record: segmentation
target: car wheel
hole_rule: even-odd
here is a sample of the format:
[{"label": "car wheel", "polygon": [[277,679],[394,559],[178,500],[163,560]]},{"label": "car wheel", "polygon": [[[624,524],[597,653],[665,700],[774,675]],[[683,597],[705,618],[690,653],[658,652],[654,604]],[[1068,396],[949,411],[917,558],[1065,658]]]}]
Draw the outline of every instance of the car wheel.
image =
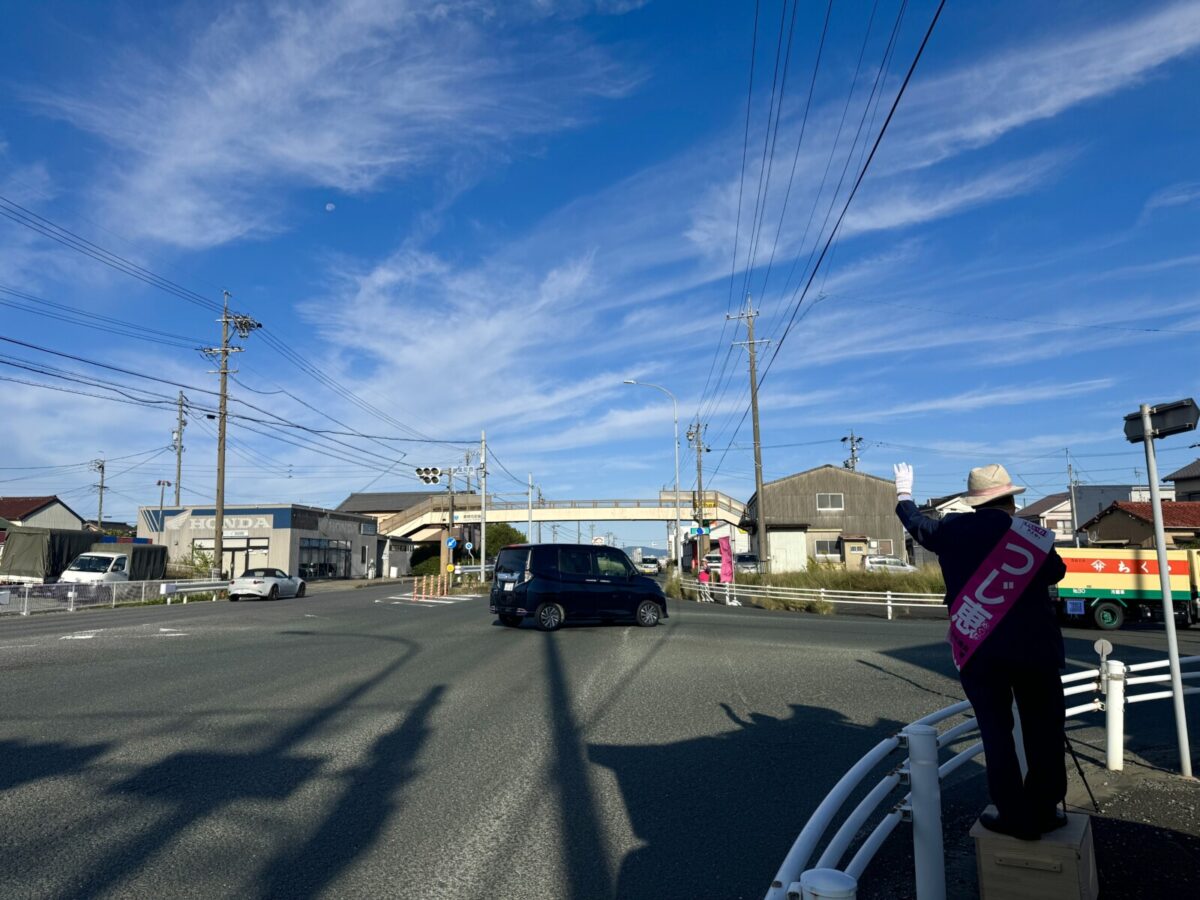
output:
[{"label": "car wheel", "polygon": [[661,614],[658,604],[653,601],[645,600],[640,603],[636,612],[636,618],[638,625],[645,627],[653,627],[658,624]]},{"label": "car wheel", "polygon": [[272,586],[268,594],[267,599],[272,601],[277,600],[279,595],[278,588],[276,585],[272,585]]},{"label": "car wheel", "polygon": [[557,604],[551,603],[543,603],[538,608],[535,615],[538,629],[549,632],[556,630],[561,626],[563,619],[563,611]]},{"label": "car wheel", "polygon": [[1103,630],[1117,630],[1124,624],[1125,610],[1121,605],[1111,601],[1105,601],[1096,605],[1093,610],[1093,619],[1097,627]]},{"label": "car wheel", "polygon": [[503,626],[510,627],[519,627],[520,624],[523,617],[513,614],[499,614],[498,618]]},{"label": "car wheel", "polygon": [[229,601],[232,602],[236,602],[239,600],[239,596],[235,595],[230,595],[229,597]]},{"label": "car wheel", "polygon": [[296,597],[304,597],[306,592],[306,584],[301,583],[297,590]]}]

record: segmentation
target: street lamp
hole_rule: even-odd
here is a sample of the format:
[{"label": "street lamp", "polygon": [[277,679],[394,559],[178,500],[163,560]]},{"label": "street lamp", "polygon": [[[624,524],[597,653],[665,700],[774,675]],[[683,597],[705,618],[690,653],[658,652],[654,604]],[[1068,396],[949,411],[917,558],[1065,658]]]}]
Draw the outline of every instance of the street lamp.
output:
[{"label": "street lamp", "polygon": [[634,380],[627,379],[623,382],[628,385],[644,386],[656,389],[666,394],[671,398],[673,406],[674,432],[674,473],[675,477],[674,492],[676,518],[675,523],[675,553],[677,568],[677,574],[682,577],[681,512],[679,494],[680,490],[679,475],[679,426],[677,402],[675,395],[665,388],[659,385],[641,382]]},{"label": "street lamp", "polygon": [[165,533],[164,510],[164,503],[165,487],[172,486],[172,481],[159,479],[156,483],[160,488],[159,521],[158,520],[160,538]]}]

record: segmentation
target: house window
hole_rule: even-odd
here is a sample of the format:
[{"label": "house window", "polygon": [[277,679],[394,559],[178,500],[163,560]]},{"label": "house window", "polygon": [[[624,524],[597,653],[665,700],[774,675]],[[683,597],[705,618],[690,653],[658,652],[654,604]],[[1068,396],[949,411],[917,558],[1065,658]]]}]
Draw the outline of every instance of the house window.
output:
[{"label": "house window", "polygon": [[880,539],[878,542],[878,553],[882,555],[893,556],[893,541],[890,539]]},{"label": "house window", "polygon": [[839,540],[815,540],[815,555],[818,557],[827,557],[840,559]]},{"label": "house window", "polygon": [[844,510],[844,495],[841,493],[817,493],[817,510],[825,512],[840,512]]}]

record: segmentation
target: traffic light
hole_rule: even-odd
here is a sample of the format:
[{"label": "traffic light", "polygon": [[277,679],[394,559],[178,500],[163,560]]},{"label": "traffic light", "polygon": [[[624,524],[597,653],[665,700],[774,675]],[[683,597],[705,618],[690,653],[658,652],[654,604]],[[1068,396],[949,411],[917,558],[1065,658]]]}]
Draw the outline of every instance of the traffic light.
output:
[{"label": "traffic light", "polygon": [[426,484],[436,484],[440,483],[441,469],[436,467],[418,467],[415,470],[417,476]]}]

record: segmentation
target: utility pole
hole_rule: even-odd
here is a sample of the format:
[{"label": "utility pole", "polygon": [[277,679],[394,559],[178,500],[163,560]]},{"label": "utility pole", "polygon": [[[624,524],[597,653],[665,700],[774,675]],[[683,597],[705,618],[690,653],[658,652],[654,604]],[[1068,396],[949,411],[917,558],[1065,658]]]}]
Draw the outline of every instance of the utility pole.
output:
[{"label": "utility pole", "polygon": [[[537,526],[538,543],[541,543],[543,539],[542,523],[539,519]],[[543,505],[543,496],[540,486],[537,490],[537,499],[539,510]]]},{"label": "utility pole", "polygon": [[105,487],[105,466],[106,464],[104,459],[98,459],[92,463],[92,468],[99,473],[100,480],[98,488],[99,494],[98,508],[97,527],[99,532],[103,534],[103,503]]},{"label": "utility pole", "polygon": [[533,543],[533,490],[532,473],[528,473],[528,510],[527,533],[527,542]]},{"label": "utility pole", "polygon": [[758,538],[759,562],[764,574],[771,571],[769,539],[762,469],[761,443],[758,401],[758,383],[756,365],[756,355],[757,345],[769,343],[769,341],[756,341],[754,335],[754,323],[758,313],[752,308],[751,299],[747,294],[746,311],[736,316],[727,316],[727,319],[746,319],[748,334],[747,341],[738,343],[748,347],[750,387],[756,493],[756,522]]},{"label": "utility pole", "polygon": [[171,486],[172,482],[162,479],[158,479],[157,484],[160,488],[160,502],[159,506],[158,531],[160,536],[165,532],[164,513],[164,501],[165,487]]},{"label": "utility pole", "polygon": [[181,475],[182,455],[184,451],[183,440],[183,432],[187,423],[184,417],[184,395],[180,390],[178,400],[178,411],[177,428],[173,435],[174,448],[176,455],[176,475],[174,485],[174,503],[175,507],[180,507]]},{"label": "utility pole", "polygon": [[[694,515],[698,525],[703,529],[705,520],[705,499],[703,483],[703,455],[706,450],[703,437],[705,427],[697,419],[696,423],[690,427],[687,436],[688,441],[692,443],[695,451],[697,467],[697,499],[694,504]],[[697,552],[694,558],[694,563],[698,566],[702,565],[704,556],[708,554],[709,546],[708,535],[702,533],[697,536]]]},{"label": "utility pole", "polygon": [[843,466],[851,471],[856,471],[858,459],[858,449],[863,441],[863,437],[856,437],[852,428],[850,434],[850,436],[841,438],[841,442],[849,444],[850,454],[850,458],[843,463]]},{"label": "utility pole", "polygon": [[486,444],[486,432],[481,430],[480,465],[481,505],[480,520],[480,582],[487,581],[486,574],[487,547],[486,538],[487,490],[487,467]]},{"label": "utility pole", "polygon": [[1072,536],[1076,547],[1080,547],[1080,539],[1078,533],[1078,520],[1076,496],[1076,481],[1070,460],[1069,447],[1064,451],[1067,459],[1067,469],[1069,492],[1071,508]]},{"label": "utility pole", "polygon": [[577,521],[577,544],[582,544],[582,520]]},{"label": "utility pole", "polygon": [[208,348],[203,351],[206,355],[218,357],[220,367],[217,372],[219,376],[219,395],[216,502],[214,526],[214,578],[221,578],[223,571],[223,525],[225,506],[225,457],[228,391],[227,382],[230,372],[228,362],[230,353],[242,352],[243,348],[230,346],[230,327],[234,328],[242,339],[246,339],[252,331],[263,326],[249,316],[229,313],[230,292],[226,289],[223,293],[223,314],[219,321],[222,327],[221,347],[217,348]]}]

